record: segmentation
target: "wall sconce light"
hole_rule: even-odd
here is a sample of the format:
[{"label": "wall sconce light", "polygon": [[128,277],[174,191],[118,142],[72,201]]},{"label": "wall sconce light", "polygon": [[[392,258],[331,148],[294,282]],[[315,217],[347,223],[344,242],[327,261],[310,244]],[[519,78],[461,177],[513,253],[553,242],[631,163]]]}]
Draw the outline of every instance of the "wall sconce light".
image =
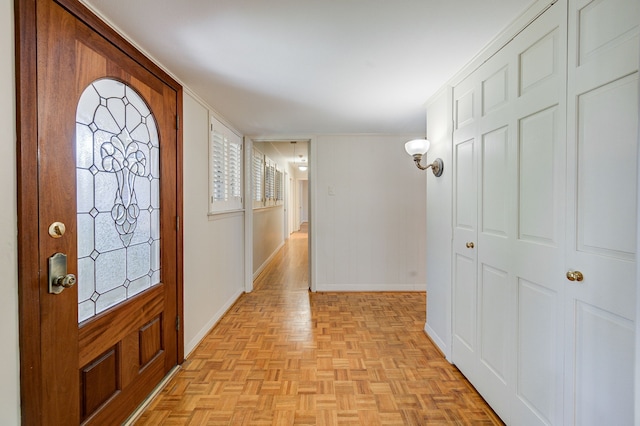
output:
[{"label": "wall sconce light", "polygon": [[421,160],[428,150],[430,146],[430,142],[426,139],[416,139],[406,142],[405,147],[406,152],[413,157],[415,164],[419,169],[424,170],[431,168],[434,175],[437,177],[441,176],[443,172],[443,162],[440,158],[436,158],[433,163],[426,166],[421,165]]}]

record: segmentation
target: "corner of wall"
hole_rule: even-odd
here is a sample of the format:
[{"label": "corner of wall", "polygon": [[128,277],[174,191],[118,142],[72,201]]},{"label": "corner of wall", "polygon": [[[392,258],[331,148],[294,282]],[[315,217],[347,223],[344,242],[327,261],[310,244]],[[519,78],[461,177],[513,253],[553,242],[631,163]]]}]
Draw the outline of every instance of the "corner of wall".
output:
[{"label": "corner of wall", "polygon": [[451,355],[451,309],[452,274],[451,261],[453,229],[452,216],[452,198],[453,172],[452,135],[453,131],[452,120],[452,87],[445,86],[430,100],[427,110],[427,135],[432,144],[428,156],[429,163],[436,158],[442,158],[444,165],[444,171],[441,177],[427,176],[426,254],[427,276],[427,320],[424,330],[449,360]]}]

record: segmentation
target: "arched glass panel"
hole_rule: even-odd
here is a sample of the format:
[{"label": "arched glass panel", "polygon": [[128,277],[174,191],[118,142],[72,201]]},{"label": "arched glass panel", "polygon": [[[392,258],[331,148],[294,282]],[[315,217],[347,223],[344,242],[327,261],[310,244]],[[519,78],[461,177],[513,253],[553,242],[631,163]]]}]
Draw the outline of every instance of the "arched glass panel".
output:
[{"label": "arched glass panel", "polygon": [[78,262],[78,321],[82,322],[160,282],[159,138],[155,119],[145,101],[130,87],[119,81],[111,79],[99,79],[85,89],[79,101],[76,114],[76,166],[77,188]]}]

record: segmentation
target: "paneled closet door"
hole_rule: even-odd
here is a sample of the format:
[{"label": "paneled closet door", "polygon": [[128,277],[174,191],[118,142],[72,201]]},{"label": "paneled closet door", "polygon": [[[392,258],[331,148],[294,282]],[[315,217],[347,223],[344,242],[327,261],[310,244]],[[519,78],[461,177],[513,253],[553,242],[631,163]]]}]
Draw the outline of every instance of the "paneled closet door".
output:
[{"label": "paneled closet door", "polygon": [[478,337],[478,380],[476,387],[505,422],[510,422],[512,409],[510,399],[513,383],[514,347],[514,323],[515,290],[511,268],[511,246],[514,238],[515,194],[516,171],[515,166],[515,124],[512,107],[515,94],[514,78],[517,65],[513,59],[512,46],[508,45],[496,54],[474,73],[477,79],[476,87],[479,94],[479,118],[476,132],[478,143],[477,167],[478,191],[478,219],[477,266],[478,289],[477,318],[476,322]]},{"label": "paneled closet door", "polygon": [[515,380],[513,404],[513,424],[532,425],[562,424],[563,317],[565,228],[566,160],[566,2],[559,1],[534,22],[512,42],[517,70],[517,94],[511,108],[514,115],[515,134],[517,199],[514,217],[516,227],[514,242],[510,255],[515,291]]},{"label": "paneled closet door", "polygon": [[509,271],[510,243],[514,236],[513,222],[515,178],[512,113],[509,109],[510,101],[514,96],[514,66],[509,61],[509,49],[505,49],[494,56],[469,77],[454,88],[454,198],[453,287],[454,295],[452,360],[473,384],[504,421],[509,421],[511,411],[510,390],[512,379],[514,323],[513,318],[514,294],[511,275]]},{"label": "paneled closet door", "polygon": [[566,2],[559,1],[454,89],[454,311],[452,359],[505,422],[516,424],[560,424],[562,420],[562,319],[563,281],[557,275],[563,273],[564,253],[565,182],[566,38]]},{"label": "paneled closet door", "polygon": [[474,77],[470,76],[454,88],[453,101],[454,110],[453,157],[453,261],[452,270],[453,274],[452,349],[452,359],[454,363],[470,381],[475,382],[477,375],[476,361],[478,348],[476,322],[477,306],[477,198],[476,143],[475,139],[477,100],[474,90]]},{"label": "paneled closet door", "polygon": [[637,0],[571,0],[569,10],[569,48],[577,53],[569,58],[568,81],[568,209],[567,222],[566,291],[565,424],[593,425],[634,423],[634,342],[636,286],[636,193],[638,134],[638,68],[640,4]]}]

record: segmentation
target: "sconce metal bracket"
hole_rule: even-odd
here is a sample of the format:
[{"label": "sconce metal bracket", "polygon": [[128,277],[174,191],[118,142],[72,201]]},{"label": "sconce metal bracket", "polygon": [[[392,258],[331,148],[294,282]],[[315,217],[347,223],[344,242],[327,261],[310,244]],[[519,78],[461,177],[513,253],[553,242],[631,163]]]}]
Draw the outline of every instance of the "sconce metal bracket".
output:
[{"label": "sconce metal bracket", "polygon": [[434,162],[426,166],[421,165],[421,161],[422,155],[418,154],[414,154],[414,161],[419,169],[424,170],[431,168],[433,173],[436,177],[440,177],[442,175],[444,166],[442,159],[438,158],[435,159]]}]

